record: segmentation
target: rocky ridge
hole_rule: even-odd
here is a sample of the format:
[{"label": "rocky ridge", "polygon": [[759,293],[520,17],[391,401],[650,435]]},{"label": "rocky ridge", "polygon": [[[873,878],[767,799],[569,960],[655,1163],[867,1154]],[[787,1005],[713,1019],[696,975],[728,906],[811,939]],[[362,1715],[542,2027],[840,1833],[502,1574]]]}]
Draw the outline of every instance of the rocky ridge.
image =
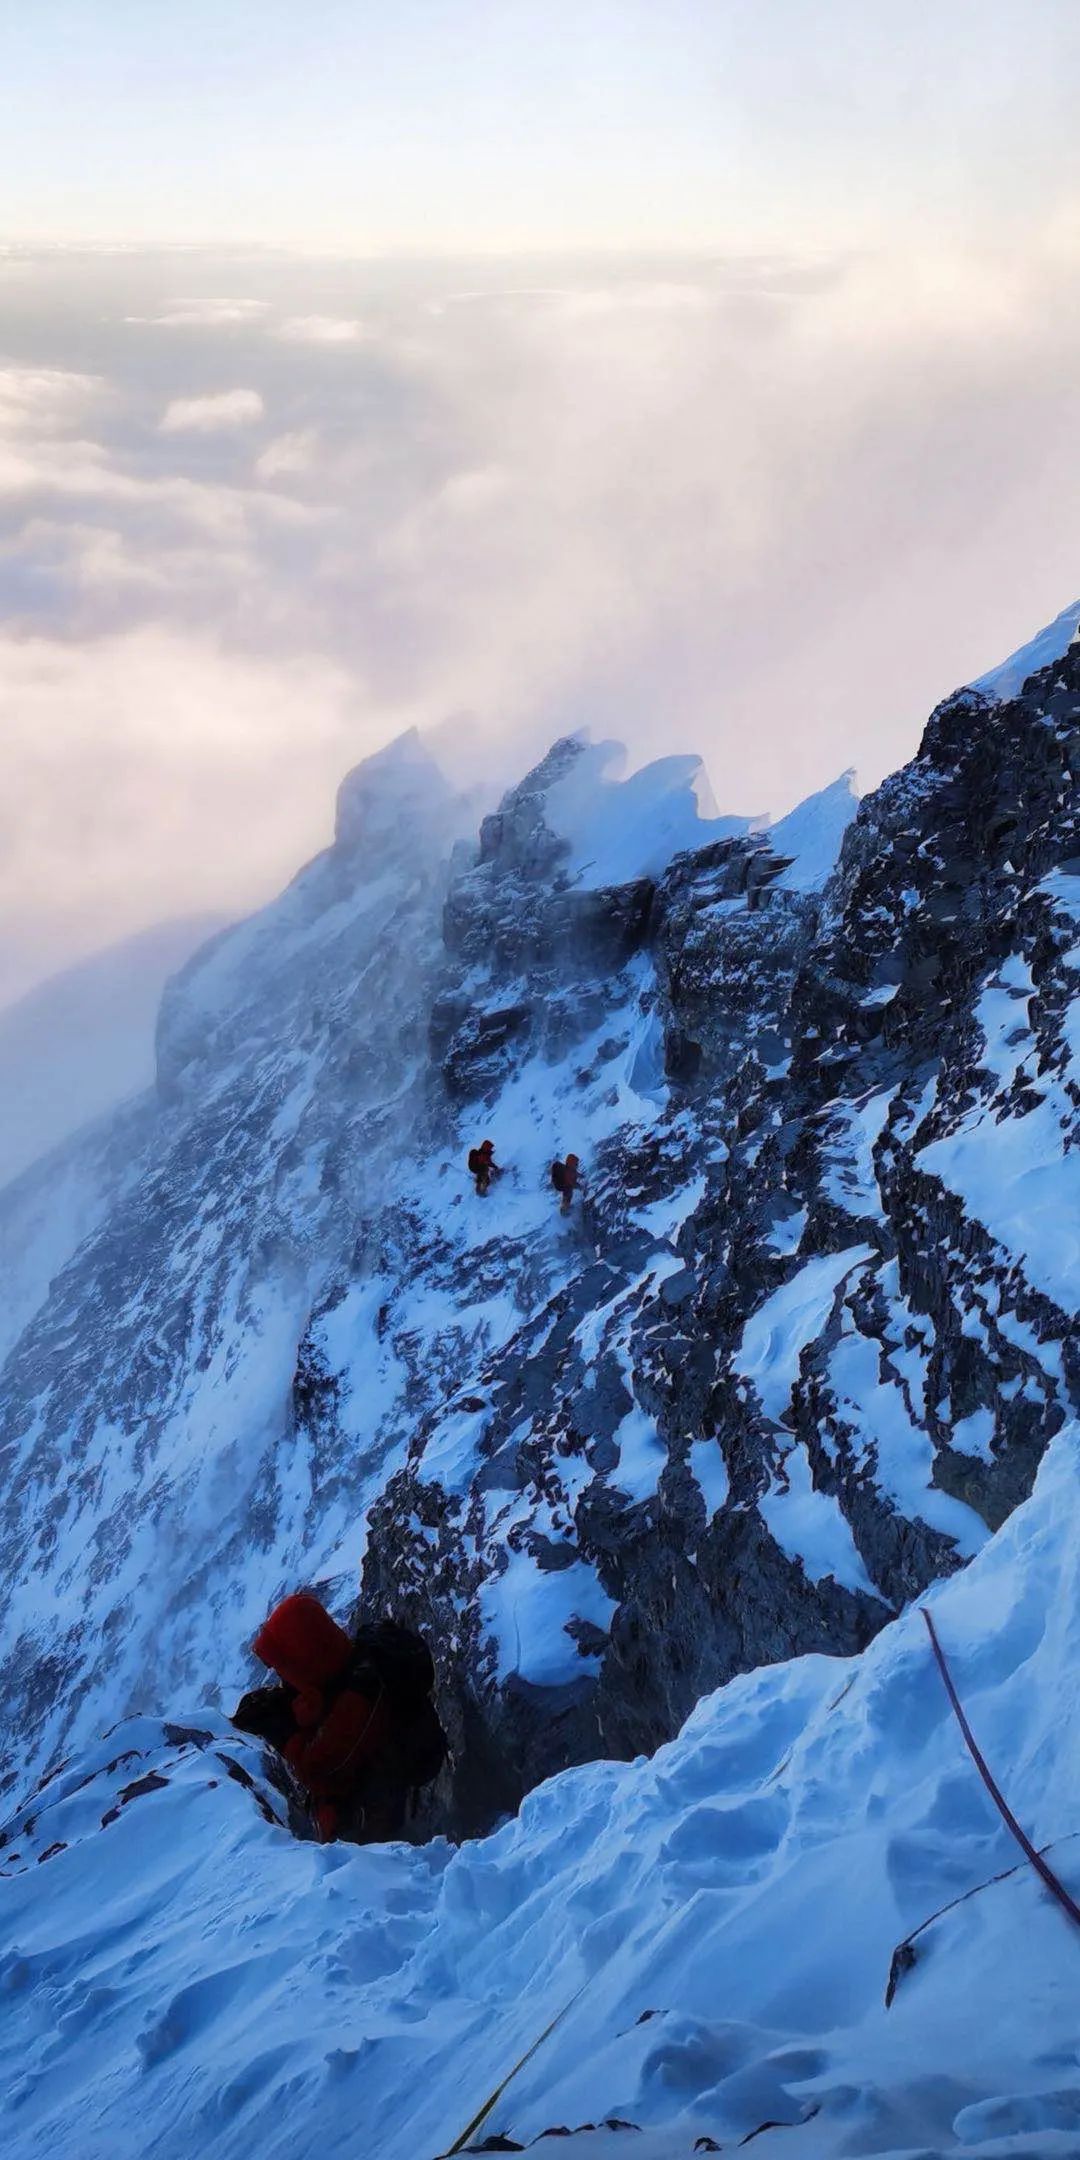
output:
[{"label": "rocky ridge", "polygon": [[[0,1248],[21,1323],[0,1375],[5,1660],[0,1683],[16,1781],[123,1714],[229,1699],[244,1681],[242,1644],[276,1593],[306,1578],[346,1606],[363,1546],[363,1599],[417,1620],[434,1644],[456,1759],[422,1826],[479,1827],[564,1763],[649,1750],[676,1731],[697,1698],[735,1673],[806,1650],[857,1651],[904,1602],[969,1557],[1029,1491],[1042,1450],[1080,1397],[1075,1210],[1080,1131],[1080,658],[1072,647],[1007,700],[966,690],[937,709],[914,761],[859,807],[828,883],[809,886],[770,834],[740,829],[614,888],[585,883],[548,808],[583,747],[563,741],[467,842],[456,807],[414,742],[346,784],[335,844],[270,911],[217,940],[177,979],[161,1016],[159,1094],[0,1195]],[[489,1200],[477,1200],[460,1164],[480,1129],[491,1131],[509,1168]],[[587,1166],[585,1206],[561,1219],[546,1177],[551,1156],[571,1145]]]}]

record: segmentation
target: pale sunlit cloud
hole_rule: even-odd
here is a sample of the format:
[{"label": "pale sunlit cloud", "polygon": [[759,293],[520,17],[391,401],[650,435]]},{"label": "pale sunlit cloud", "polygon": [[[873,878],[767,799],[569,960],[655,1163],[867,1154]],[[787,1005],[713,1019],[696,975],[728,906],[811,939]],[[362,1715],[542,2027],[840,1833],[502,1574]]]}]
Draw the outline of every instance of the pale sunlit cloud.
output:
[{"label": "pale sunlit cloud", "polygon": [[0,800],[0,1002],[36,977],[124,936],[132,924],[186,914],[200,855],[212,860],[225,911],[243,912],[260,886],[271,891],[284,863],[311,853],[330,836],[334,793],[342,771],[381,739],[377,723],[356,717],[356,684],[330,660],[265,661],[230,653],[212,640],[148,626],[95,640],[90,647],[49,638],[0,635],[0,704],[7,715],[3,745],[4,788]]},{"label": "pale sunlit cloud", "polygon": [[174,399],[168,405],[159,424],[160,432],[167,434],[186,432],[210,433],[248,426],[262,419],[265,408],[261,395],[256,390],[240,388],[207,396]]},{"label": "pale sunlit cloud", "polygon": [[287,318],[276,327],[274,334],[282,342],[329,346],[345,346],[365,343],[371,333],[363,323],[354,319],[316,315]]},{"label": "pale sunlit cloud", "polygon": [[106,386],[101,378],[68,369],[43,366],[0,365],[0,436],[46,435],[67,432],[105,398]]},{"label": "pale sunlit cloud", "polygon": [[177,299],[156,312],[127,314],[123,320],[131,326],[202,330],[224,330],[257,327],[268,312],[269,303],[260,299],[232,299],[223,297],[202,299]]},{"label": "pale sunlit cloud", "polygon": [[217,329],[256,324],[267,314],[269,303],[255,298],[241,299],[223,297],[217,298],[180,300],[160,314],[143,319],[164,327]]},{"label": "pale sunlit cloud", "polygon": [[318,435],[315,429],[303,429],[274,438],[260,454],[255,463],[254,470],[257,479],[268,482],[295,478],[310,472],[316,462],[318,450]]}]

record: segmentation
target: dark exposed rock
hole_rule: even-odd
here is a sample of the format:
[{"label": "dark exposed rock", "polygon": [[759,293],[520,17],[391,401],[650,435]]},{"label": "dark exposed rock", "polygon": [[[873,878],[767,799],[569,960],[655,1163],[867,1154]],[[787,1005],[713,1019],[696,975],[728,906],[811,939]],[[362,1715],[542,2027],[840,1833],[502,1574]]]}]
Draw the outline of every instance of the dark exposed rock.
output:
[{"label": "dark exposed rock", "polygon": [[[627,999],[619,971],[645,943],[659,995],[648,994],[673,1098],[650,1132],[619,1131],[591,1167],[589,1228],[598,1255],[479,1372],[490,1415],[471,1493],[447,1502],[438,1540],[410,1548],[405,1519],[421,1510],[439,1409],[416,1431],[407,1479],[390,1486],[373,1513],[365,1584],[408,1605],[436,1641],[453,1636],[471,1710],[520,1786],[594,1750],[628,1756],[670,1737],[702,1693],[761,1662],[815,1650],[854,1654],[895,1610],[965,1558],[944,1516],[904,1512],[896,1500],[892,1429],[876,1427],[873,1399],[928,1451],[931,1489],[993,1530],[1029,1491],[1041,1453],[1077,1396],[1076,1324],[1006,1261],[988,1233],[916,1158],[1000,1083],[981,1067],[980,988],[1008,955],[1022,952],[1038,991],[1014,1046],[1025,1065],[1002,1092],[1000,1115],[1021,1116],[1040,1099],[1036,1073],[1060,1068],[1058,1026],[1076,982],[1062,980],[1037,879],[1077,850],[1076,749],[1045,722],[1046,683],[1038,676],[1009,707],[965,691],[934,713],[917,760],[862,805],[826,893],[789,892],[765,839],[731,839],[675,860],[653,889],[583,897],[559,884],[560,852],[543,824],[543,766],[484,834],[480,862],[448,900],[448,949],[470,962],[483,1009],[498,1012],[511,984],[553,985],[602,974],[611,1012]],[[588,1563],[613,1608],[606,1631],[578,1615],[566,1626],[584,1662],[581,1681],[555,1689],[500,1679],[477,1611],[480,1588],[507,1564],[507,1548],[485,1526],[500,1494],[530,1521],[519,1545],[545,1574]],[[753,1312],[811,1259],[851,1252],[858,1261],[806,1343],[779,1429],[739,1370],[736,1347]],[[814,1487],[848,1524],[864,1588],[813,1575],[775,1540],[758,1508],[762,1495],[788,1493],[793,1449]],[[646,1419],[657,1466],[651,1491],[619,1487],[632,1420]],[[641,1226],[698,1176],[702,1186],[678,1220],[677,1253]],[[689,1458],[711,1438],[728,1502],[710,1510]],[[468,1065],[479,1005],[460,1019],[442,1060],[449,1086]],[[964,1452],[965,1421],[989,1419],[993,1448]],[[1080,707],[1080,657],[1068,656],[1069,697]],[[873,1100],[877,1130],[860,1142],[860,1106]],[[468,1084],[492,1075],[478,1059]],[[551,753],[563,770],[573,744]],[[850,1401],[849,1365],[863,1393]],[[458,1013],[451,990],[437,1011]]]}]

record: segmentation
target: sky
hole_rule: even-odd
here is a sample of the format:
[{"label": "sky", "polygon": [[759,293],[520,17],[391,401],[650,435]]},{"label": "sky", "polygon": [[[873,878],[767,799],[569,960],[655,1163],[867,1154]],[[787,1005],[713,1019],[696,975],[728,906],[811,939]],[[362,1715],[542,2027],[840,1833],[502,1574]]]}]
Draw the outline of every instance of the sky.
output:
[{"label": "sky", "polygon": [[888,0],[439,1],[175,0],[0,1],[0,1005],[69,964],[160,923],[243,911],[269,895],[328,837],[337,782],[369,750],[416,723],[461,782],[499,788],[569,727],[622,737],[637,760],[678,748],[702,753],[723,811],[778,814],[852,764],[867,787],[912,753],[935,700],[1001,658],[1080,592],[1080,9],[1053,1],[945,0],[924,15]]},{"label": "sky", "polygon": [[929,10],[903,0],[505,0],[199,0],[35,0],[31,8],[6,0],[0,15],[4,119],[0,197],[25,238],[202,242],[229,239],[338,250],[792,246],[876,237],[883,219],[919,232],[927,215],[953,229],[970,217],[1015,227],[1034,205],[1051,205],[1078,170],[1073,101],[1080,36],[1074,0],[940,0]]}]

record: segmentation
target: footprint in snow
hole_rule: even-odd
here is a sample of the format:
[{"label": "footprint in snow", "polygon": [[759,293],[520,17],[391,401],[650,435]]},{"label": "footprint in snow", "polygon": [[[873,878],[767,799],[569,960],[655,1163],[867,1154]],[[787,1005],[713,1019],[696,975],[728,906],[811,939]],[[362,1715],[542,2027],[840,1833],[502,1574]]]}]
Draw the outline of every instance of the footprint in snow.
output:
[{"label": "footprint in snow", "polygon": [[729,1807],[702,1805],[686,1814],[660,1849],[659,1864],[670,1869],[678,1880],[732,1887],[757,1879],[784,1837],[791,1813],[784,1797],[778,1792],[748,1799],[743,1804]]}]

